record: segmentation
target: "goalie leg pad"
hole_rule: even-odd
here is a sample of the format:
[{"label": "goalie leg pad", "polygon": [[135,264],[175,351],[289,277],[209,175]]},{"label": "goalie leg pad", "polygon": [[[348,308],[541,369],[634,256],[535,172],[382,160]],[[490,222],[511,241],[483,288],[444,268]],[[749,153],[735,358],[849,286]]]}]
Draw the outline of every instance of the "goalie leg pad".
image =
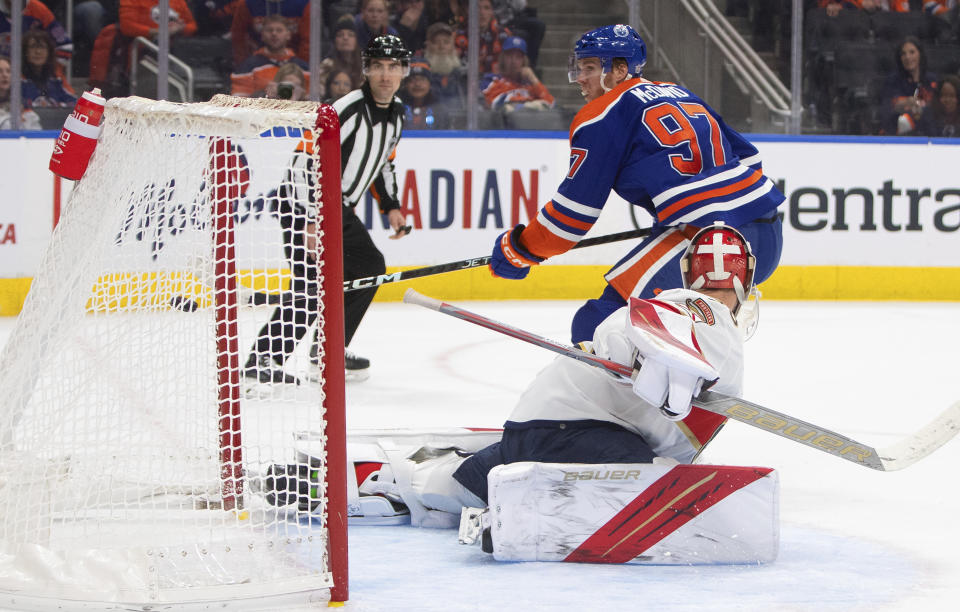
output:
[{"label": "goalie leg pad", "polygon": [[[347,461],[354,469],[347,469],[348,511],[351,523],[376,524],[393,524],[409,522],[419,527],[457,527],[461,505],[485,505],[449,477],[463,459],[449,448],[461,449],[466,453],[476,452],[500,440],[502,431],[488,429],[446,428],[433,430],[390,429],[350,430],[347,435]],[[305,464],[319,463],[324,451],[322,434],[300,431],[297,435],[298,460]],[[455,510],[453,514],[434,506]],[[411,460],[411,456],[417,458],[423,465]],[[442,469],[433,474],[434,467]],[[421,499],[425,493],[428,500]],[[437,459],[428,463],[426,459]]]},{"label": "goalie leg pad", "polygon": [[778,475],[772,468],[699,465],[515,463],[494,468],[489,475],[490,509],[494,558],[503,561],[548,561],[698,565],[770,563],[776,559],[779,544]]},{"label": "goalie leg pad", "polygon": [[484,502],[454,479],[452,475],[464,461],[464,456],[454,448],[439,448],[427,445],[402,458],[392,458],[396,480],[401,494],[411,511],[411,524],[420,527],[451,528],[458,525],[462,508],[484,506]]},{"label": "goalie leg pad", "polygon": [[[434,449],[425,446],[407,460],[413,462],[411,478],[412,487],[426,507],[459,515],[463,507],[482,507],[484,502],[453,479],[452,475],[464,460],[463,456],[457,453],[455,449]],[[440,450],[435,454],[422,460],[419,456],[425,450]]]}]

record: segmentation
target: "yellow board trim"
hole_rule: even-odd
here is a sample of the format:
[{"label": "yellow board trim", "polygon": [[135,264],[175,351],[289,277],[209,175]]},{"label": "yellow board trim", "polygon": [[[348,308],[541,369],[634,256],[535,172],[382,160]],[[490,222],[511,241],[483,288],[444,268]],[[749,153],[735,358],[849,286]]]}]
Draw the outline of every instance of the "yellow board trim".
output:
[{"label": "yellow board trim", "polygon": [[[780,266],[771,278],[759,286],[764,299],[792,300],[934,301],[960,301],[960,268],[905,267]],[[524,281],[515,281],[493,278],[487,268],[475,268],[381,286],[376,301],[399,301],[408,286],[435,298],[483,300],[502,299],[584,299],[598,297],[605,287],[603,275],[609,268],[605,266],[544,266],[534,267]],[[389,273],[411,268],[388,268]]]},{"label": "yellow board trim", "polygon": [[[122,273],[101,276],[95,284],[86,306],[89,312],[115,312],[131,310],[168,308],[175,297],[195,301],[200,308],[210,307],[213,302],[213,289],[200,281],[192,272],[176,271],[170,272],[163,271],[138,274]],[[289,287],[290,271],[285,269],[260,271],[240,270],[237,274],[238,283],[260,292],[276,293]]]},{"label": "yellow board trim", "polygon": [[0,278],[0,316],[15,316],[20,312],[24,301],[32,283],[32,278]]},{"label": "yellow board trim", "polygon": [[911,301],[960,301],[960,267],[940,267],[793,266],[782,266],[760,287],[764,299],[815,300]]},{"label": "yellow board trim", "polygon": [[[761,287],[764,299],[801,300],[935,301],[960,301],[960,268],[903,267],[782,266]],[[469,269],[385,285],[377,292],[376,301],[400,301],[406,288],[411,287],[430,296],[450,300],[548,299],[581,300],[597,297],[605,287],[603,276],[607,266],[541,266],[533,269],[526,280],[515,281],[493,278],[486,268]],[[144,296],[152,296],[145,302],[154,305],[166,305],[171,296],[182,291],[191,296],[207,296],[187,273],[175,273],[165,275],[119,275],[99,279],[95,294],[99,297],[97,309],[128,308],[136,304],[144,304]],[[0,278],[0,316],[14,316],[18,314],[32,282],[30,278]],[[285,270],[243,271],[237,275],[242,284],[260,291],[277,292],[289,285],[289,272]],[[412,268],[391,267],[388,274]]]},{"label": "yellow board trim", "polygon": [[[199,307],[208,307],[212,302],[212,290],[198,281],[191,272],[182,271],[141,273],[140,274],[124,273],[104,275],[96,280],[86,304],[86,309],[91,312],[118,312],[148,308],[155,309],[169,308],[172,298],[179,297],[197,302]],[[291,274],[288,269],[256,271],[242,270],[237,273],[237,279],[240,284],[257,291],[275,293],[289,288]],[[32,282],[31,278],[0,279],[0,316],[16,316],[21,309]]]}]

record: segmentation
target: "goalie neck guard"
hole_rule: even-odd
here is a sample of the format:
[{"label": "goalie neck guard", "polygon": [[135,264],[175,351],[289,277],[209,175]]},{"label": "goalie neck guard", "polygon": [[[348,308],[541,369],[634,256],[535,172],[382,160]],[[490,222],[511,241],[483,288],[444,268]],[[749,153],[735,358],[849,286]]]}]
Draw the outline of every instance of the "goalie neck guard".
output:
[{"label": "goalie neck guard", "polygon": [[576,42],[574,50],[569,59],[568,77],[571,83],[576,82],[580,70],[576,60],[588,58],[600,58],[603,74],[609,73],[612,69],[612,63],[614,58],[622,58],[627,62],[628,73],[635,77],[641,76],[646,60],[646,46],[639,34],[631,26],[620,24],[601,27],[587,32]]},{"label": "goalie neck guard", "polygon": [[732,314],[736,316],[746,300],[755,295],[754,276],[756,261],[749,243],[738,230],[717,221],[715,224],[701,229],[691,240],[681,260],[681,266],[684,287],[692,290],[711,289],[734,289],[737,297],[737,305]]}]

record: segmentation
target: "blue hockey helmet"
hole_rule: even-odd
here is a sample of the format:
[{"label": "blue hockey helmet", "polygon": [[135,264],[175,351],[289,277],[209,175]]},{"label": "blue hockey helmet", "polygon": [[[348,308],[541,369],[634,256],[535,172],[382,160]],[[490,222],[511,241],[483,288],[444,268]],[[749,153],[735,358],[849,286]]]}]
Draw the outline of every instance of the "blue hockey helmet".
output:
[{"label": "blue hockey helmet", "polygon": [[611,72],[612,67],[612,59],[617,58],[623,58],[627,63],[629,73],[635,77],[639,77],[646,62],[646,46],[639,34],[630,26],[622,24],[601,27],[587,32],[578,40],[570,57],[570,64],[568,74],[570,82],[575,82],[579,73],[577,60],[594,57],[601,59],[603,73]]}]

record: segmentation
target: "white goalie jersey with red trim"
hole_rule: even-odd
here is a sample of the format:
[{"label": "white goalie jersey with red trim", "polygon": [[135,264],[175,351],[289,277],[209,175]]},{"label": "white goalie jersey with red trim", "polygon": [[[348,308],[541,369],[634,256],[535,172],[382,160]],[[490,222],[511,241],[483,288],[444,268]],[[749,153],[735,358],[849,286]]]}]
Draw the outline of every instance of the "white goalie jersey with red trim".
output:
[{"label": "white goalie jersey with red trim", "polygon": [[[725,417],[694,408],[690,415],[679,422],[666,421],[657,409],[635,395],[629,381],[561,355],[540,373],[520,398],[508,421],[514,423],[542,420],[598,420],[611,422],[643,436],[657,455],[688,462],[724,421]],[[743,363],[743,345],[742,336],[726,306],[716,300],[691,290],[676,289],[662,292],[656,300],[644,300],[654,308],[668,308],[661,302],[668,302],[671,309],[680,309],[691,317],[694,337],[703,355],[721,376],[711,390],[735,396],[742,395]],[[632,345],[626,335],[629,312],[626,306],[613,313],[598,326],[594,336],[593,348],[598,356],[626,364],[632,363]]]}]

